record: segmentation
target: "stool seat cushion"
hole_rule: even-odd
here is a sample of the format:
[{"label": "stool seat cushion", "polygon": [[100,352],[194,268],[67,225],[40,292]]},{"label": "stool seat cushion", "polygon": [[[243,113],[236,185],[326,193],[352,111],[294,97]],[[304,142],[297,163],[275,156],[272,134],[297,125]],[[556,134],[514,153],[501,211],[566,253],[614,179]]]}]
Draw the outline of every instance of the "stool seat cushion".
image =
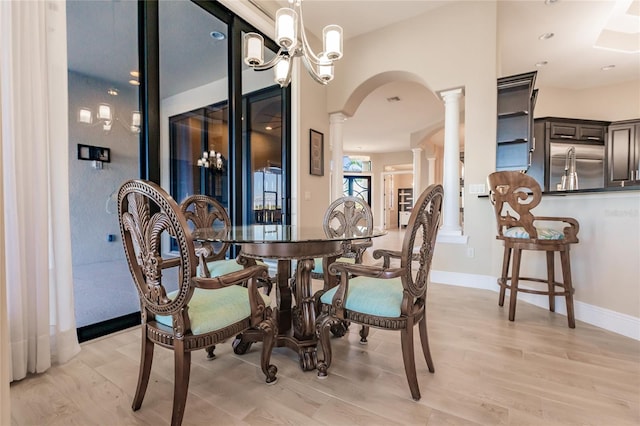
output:
[{"label": "stool seat cushion", "polygon": [[[239,285],[233,285],[221,289],[211,290],[196,288],[191,299],[188,304],[188,312],[191,323],[191,330],[194,335],[202,334],[221,329],[249,317],[251,313],[249,300],[248,289]],[[156,321],[172,328],[172,316],[164,316],[156,315]],[[269,296],[260,293],[266,305],[270,306],[271,302]],[[171,299],[176,296],[177,290],[166,295]]]},{"label": "stool seat cushion", "polygon": [[[353,311],[369,315],[393,318],[398,318],[401,314],[401,305],[403,297],[403,287],[401,278],[385,279],[372,278],[360,276],[350,279],[345,305],[346,310]],[[338,287],[336,286],[322,295],[320,301],[325,304],[331,304]]]},{"label": "stool seat cushion", "polygon": [[[315,265],[314,263],[314,268],[311,273],[319,274],[323,274],[323,259],[321,258],[316,258],[315,260],[314,258]],[[355,264],[356,259],[352,257],[341,257],[336,259],[336,261],[353,264]]]},{"label": "stool seat cushion", "polygon": [[[550,228],[540,227],[536,227],[537,234],[539,240],[559,240],[564,239],[564,234],[560,231]],[[503,233],[504,237],[510,238],[525,239],[530,239],[529,233],[522,227],[511,227]]]}]

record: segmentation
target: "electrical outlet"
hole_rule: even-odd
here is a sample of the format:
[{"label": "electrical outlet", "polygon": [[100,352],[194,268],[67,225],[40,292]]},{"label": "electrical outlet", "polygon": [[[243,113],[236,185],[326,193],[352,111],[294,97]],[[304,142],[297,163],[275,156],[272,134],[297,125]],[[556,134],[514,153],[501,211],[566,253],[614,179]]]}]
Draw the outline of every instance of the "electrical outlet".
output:
[{"label": "electrical outlet", "polygon": [[485,194],[485,184],[470,184],[469,187],[469,194],[471,194],[480,195]]},{"label": "electrical outlet", "polygon": [[475,256],[475,249],[471,247],[468,247],[466,253],[467,257],[470,258],[474,258]]}]

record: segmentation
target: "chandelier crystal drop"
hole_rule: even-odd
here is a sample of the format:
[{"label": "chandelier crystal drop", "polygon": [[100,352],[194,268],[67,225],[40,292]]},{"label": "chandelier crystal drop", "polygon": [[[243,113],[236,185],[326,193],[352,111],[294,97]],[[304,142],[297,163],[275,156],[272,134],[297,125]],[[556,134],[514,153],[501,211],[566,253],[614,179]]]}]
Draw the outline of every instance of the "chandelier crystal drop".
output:
[{"label": "chandelier crystal drop", "polygon": [[291,80],[291,58],[300,57],[305,67],[314,80],[321,84],[325,85],[334,78],[334,62],[343,56],[343,29],[337,25],[328,25],[323,30],[323,51],[319,54],[315,54],[309,44],[304,29],[304,24],[302,14],[302,0],[289,0],[290,7],[285,7],[278,10],[276,14],[275,31],[275,40],[279,47],[279,51],[273,59],[265,63],[264,58],[264,38],[258,33],[247,33],[244,37],[244,62],[259,72],[274,68],[275,80],[282,88],[288,86]]}]

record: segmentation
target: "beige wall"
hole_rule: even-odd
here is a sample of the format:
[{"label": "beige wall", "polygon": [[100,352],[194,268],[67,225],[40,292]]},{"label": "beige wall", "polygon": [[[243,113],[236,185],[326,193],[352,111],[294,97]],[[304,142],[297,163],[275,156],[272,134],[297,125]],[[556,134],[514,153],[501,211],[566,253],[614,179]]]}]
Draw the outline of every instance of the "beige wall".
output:
[{"label": "beige wall", "polygon": [[546,116],[611,121],[616,121],[640,118],[640,77],[638,80],[615,85],[579,90],[560,89],[551,87],[540,87],[534,113],[536,118]]},{"label": "beige wall", "polygon": [[[292,139],[292,166],[294,179],[292,181],[292,203],[293,207],[292,224],[322,224],[324,213],[330,203],[331,195],[331,157],[329,127],[329,115],[326,109],[326,94],[327,87],[318,84],[310,77],[299,61],[294,61],[296,67],[300,74],[298,84],[292,85],[293,118]],[[310,175],[310,147],[309,132],[311,128],[324,134],[324,176]]]}]

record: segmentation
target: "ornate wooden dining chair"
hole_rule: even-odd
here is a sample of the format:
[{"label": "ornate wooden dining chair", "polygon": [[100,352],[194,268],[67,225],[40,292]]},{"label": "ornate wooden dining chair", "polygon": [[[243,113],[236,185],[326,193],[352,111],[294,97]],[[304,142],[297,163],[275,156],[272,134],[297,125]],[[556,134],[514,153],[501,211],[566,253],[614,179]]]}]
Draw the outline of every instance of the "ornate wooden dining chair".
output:
[{"label": "ornate wooden dining chair", "polygon": [[[142,348],[138,382],[132,406],[134,411],[141,407],[149,381],[155,344],[174,350],[175,369],[172,420],[172,426],[181,424],[186,405],[192,351],[211,347],[246,330],[259,330],[263,335],[261,367],[268,384],[276,381],[277,368],[269,363],[277,327],[268,296],[260,294],[257,289],[257,278],[266,275],[266,267],[256,265],[212,278],[196,276],[197,263],[194,246],[189,234],[186,221],[176,202],[159,186],[151,182],[140,180],[129,180],[122,185],[118,193],[118,209],[121,234],[128,265],[139,294],[141,309]],[[179,257],[163,257],[162,244],[170,237],[177,243]],[[169,274],[166,268],[176,268],[177,274]],[[167,277],[177,276],[177,283]]]},{"label": "ornate wooden dining chair", "polygon": [[[366,235],[373,227],[373,217],[371,209],[368,203],[360,197],[344,196],[333,201],[326,209],[323,220],[323,227],[327,236],[338,237],[345,235]],[[320,295],[336,285],[339,278],[328,273],[328,265],[335,260],[353,264],[361,264],[364,252],[373,245],[370,238],[351,241],[348,249],[339,257],[318,258],[314,259],[314,268],[311,272],[311,278],[323,280],[324,284],[323,289],[314,296],[317,300]],[[348,327],[347,321],[334,325],[331,330],[335,336],[340,337],[344,335]],[[367,335],[369,330],[363,327],[360,335]]]},{"label": "ornate wooden dining chair", "polygon": [[[400,331],[404,367],[413,400],[420,400],[415,361],[413,339],[413,329],[415,325],[419,326],[423,353],[430,373],[435,371],[429,347],[427,332],[426,303],[428,279],[439,224],[443,195],[442,185],[431,185],[422,194],[413,208],[405,233],[401,251],[375,250],[372,256],[377,259],[383,258],[383,266],[358,265],[341,262],[335,262],[329,267],[332,272],[340,274],[340,284],[321,295],[321,313],[316,322],[316,330],[325,358],[318,361],[318,378],[326,377],[332,361],[330,330],[333,324],[344,320],[379,329]],[[392,257],[400,260],[400,267],[390,267]]]},{"label": "ornate wooden dining chair", "polygon": [[[502,240],[504,244],[504,253],[501,276],[497,281],[500,287],[499,306],[503,306],[506,289],[510,289],[509,320],[514,322],[516,306],[517,293],[522,292],[549,296],[549,311],[555,312],[555,296],[565,296],[569,328],[575,328],[573,297],[574,290],[572,284],[569,252],[571,244],[578,243],[577,234],[579,230],[579,224],[575,219],[567,217],[551,217],[535,216],[532,211],[542,200],[542,191],[536,180],[530,176],[516,171],[494,172],[487,177],[490,190],[490,199],[495,211],[498,232],[497,239]],[[520,269],[522,252],[529,250],[546,252],[547,279],[520,276]],[[554,257],[556,251],[560,254],[563,282],[555,282]],[[547,288],[542,290],[519,287],[520,281],[547,283]],[[512,253],[513,259],[510,277],[509,272]]]},{"label": "ornate wooden dining chair", "polygon": [[[198,228],[211,228],[218,229],[225,234],[231,226],[231,222],[227,212],[223,205],[214,198],[206,195],[192,195],[183,200],[180,207],[191,231]],[[206,277],[213,277],[240,270],[244,268],[247,259],[240,257],[233,259],[226,258],[230,243],[193,242],[199,260],[198,269],[198,275]],[[261,286],[269,295],[273,286],[271,278],[267,276],[260,279]],[[257,261],[261,265],[266,266],[265,262]]]}]

